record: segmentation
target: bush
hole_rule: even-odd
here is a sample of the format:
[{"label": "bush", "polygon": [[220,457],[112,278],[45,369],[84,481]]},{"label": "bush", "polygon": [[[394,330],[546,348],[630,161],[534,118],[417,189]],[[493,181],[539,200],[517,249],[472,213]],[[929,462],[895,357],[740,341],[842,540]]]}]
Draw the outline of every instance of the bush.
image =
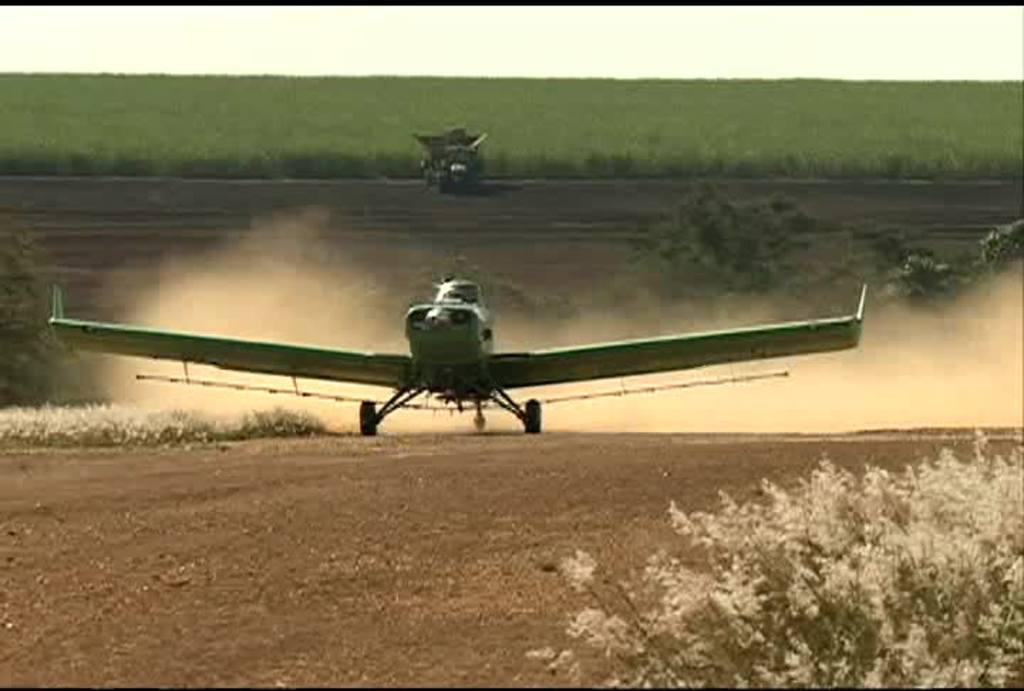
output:
[{"label": "bush", "polygon": [[1024,260],[1024,219],[1019,219],[1012,223],[997,227],[990,232],[982,241],[981,262],[984,267],[992,271],[998,271],[1013,262]]},{"label": "bush", "polygon": [[[764,481],[768,502],[738,505],[724,495],[718,513],[684,513],[673,504],[669,512],[676,531],[706,555],[702,570],[693,570],[662,553],[649,560],[643,586],[656,597],[650,610],[640,611],[637,595],[605,579],[595,579],[596,563],[582,552],[562,565],[575,588],[589,593],[599,606],[578,612],[569,625],[569,633],[618,660],[621,671],[609,682],[637,686],[847,686],[1002,686],[1024,682],[1021,665],[1024,648],[1024,447],[1015,449],[1008,459],[986,454],[984,437],[979,437],[973,461],[962,462],[946,449],[938,459],[896,475],[870,467],[860,480],[826,461],[792,493]],[[575,664],[572,651],[565,651],[553,661],[556,667]]]},{"label": "bush", "polygon": [[0,406],[14,404],[34,404],[47,400],[53,389],[52,368],[56,351],[55,346],[46,329],[45,294],[39,252],[26,230],[7,227],[0,218],[0,354]]},{"label": "bush", "polygon": [[948,264],[940,261],[930,251],[918,250],[907,254],[902,264],[894,273],[889,286],[892,292],[899,296],[914,301],[925,301],[951,296],[960,285],[956,270]]},{"label": "bush", "polygon": [[8,222],[0,215],[0,407],[16,405],[38,405],[42,403],[79,403],[96,399],[96,372],[61,347],[47,323],[49,312],[47,284],[53,277],[53,269],[43,252],[26,229]]},{"label": "bush", "polygon": [[701,183],[693,186],[681,200],[671,217],[638,227],[631,259],[631,279],[638,284],[649,286],[655,293],[670,299],[687,298],[706,298],[723,294],[762,295],[768,291],[786,288],[801,294],[806,292],[804,271],[799,271],[793,260],[795,251],[809,234],[828,232],[839,227],[804,213],[791,199],[780,197],[736,202],[725,190],[708,183]]}]

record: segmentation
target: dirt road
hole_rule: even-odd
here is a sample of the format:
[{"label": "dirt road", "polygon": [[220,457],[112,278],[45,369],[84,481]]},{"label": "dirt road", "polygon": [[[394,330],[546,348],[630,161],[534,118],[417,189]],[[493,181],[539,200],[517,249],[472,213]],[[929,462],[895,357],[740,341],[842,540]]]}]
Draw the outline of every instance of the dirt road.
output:
[{"label": "dirt road", "polygon": [[0,685],[142,686],[531,685],[554,683],[540,664],[524,657],[531,648],[565,645],[565,619],[584,605],[557,574],[557,563],[580,547],[622,577],[660,546],[674,545],[666,513],[671,499],[687,510],[713,507],[720,489],[740,499],[753,498],[762,476],[785,484],[810,471],[824,453],[843,466],[859,469],[865,461],[894,469],[947,445],[968,453],[970,440],[933,434],[848,437],[701,437],[678,435],[550,435],[528,438],[516,435],[417,435],[258,442],[195,449],[7,452],[0,456]]}]

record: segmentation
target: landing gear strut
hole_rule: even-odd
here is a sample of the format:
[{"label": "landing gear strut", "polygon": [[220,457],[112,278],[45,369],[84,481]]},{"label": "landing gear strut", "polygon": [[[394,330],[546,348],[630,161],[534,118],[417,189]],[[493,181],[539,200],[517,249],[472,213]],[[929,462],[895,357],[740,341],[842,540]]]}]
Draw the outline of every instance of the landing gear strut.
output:
[{"label": "landing gear strut", "polygon": [[502,408],[516,416],[524,425],[526,434],[539,434],[541,430],[541,405],[539,401],[531,399],[526,402],[525,409],[521,407],[514,401],[502,389],[495,389],[491,397],[494,402]]},{"label": "landing gear strut", "polygon": [[486,420],[483,414],[481,400],[476,400],[476,413],[474,419],[474,426],[477,432],[482,432],[485,428],[486,424]]},{"label": "landing gear strut", "polygon": [[410,402],[423,392],[422,388],[414,389],[404,388],[398,390],[381,408],[380,412],[376,412],[376,404],[372,401],[363,401],[360,406],[360,431],[363,436],[375,436],[379,425],[386,416]]}]

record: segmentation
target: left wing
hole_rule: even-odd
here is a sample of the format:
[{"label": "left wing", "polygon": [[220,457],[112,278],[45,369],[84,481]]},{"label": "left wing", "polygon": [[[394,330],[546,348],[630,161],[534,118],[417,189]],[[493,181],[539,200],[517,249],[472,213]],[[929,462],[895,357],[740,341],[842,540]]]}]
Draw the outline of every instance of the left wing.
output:
[{"label": "left wing", "polygon": [[280,343],[234,339],[208,335],[154,330],[131,325],[111,324],[64,318],[61,292],[55,286],[53,297],[53,313],[49,322],[61,342],[75,349],[105,353],[154,358],[213,365],[224,369],[393,387],[400,387],[409,375],[412,359],[406,355],[356,352]]},{"label": "left wing", "polygon": [[856,348],[860,341],[867,286],[862,289],[856,314],[843,317],[784,323],[732,330],[689,334],[520,353],[496,354],[490,360],[489,371],[496,384],[506,389],[680,370],[718,364]]}]

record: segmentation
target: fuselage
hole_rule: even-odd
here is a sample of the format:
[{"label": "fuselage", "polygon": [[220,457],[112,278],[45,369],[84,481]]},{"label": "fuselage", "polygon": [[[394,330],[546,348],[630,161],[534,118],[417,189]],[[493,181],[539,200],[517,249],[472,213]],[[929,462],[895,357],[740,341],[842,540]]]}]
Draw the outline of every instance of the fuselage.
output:
[{"label": "fuselage", "polygon": [[493,320],[489,309],[483,304],[478,285],[467,281],[447,280],[440,285],[433,301],[412,306],[407,312],[405,329],[413,362],[413,385],[453,400],[470,399],[488,395],[492,387],[487,371],[487,361],[493,350]]}]

